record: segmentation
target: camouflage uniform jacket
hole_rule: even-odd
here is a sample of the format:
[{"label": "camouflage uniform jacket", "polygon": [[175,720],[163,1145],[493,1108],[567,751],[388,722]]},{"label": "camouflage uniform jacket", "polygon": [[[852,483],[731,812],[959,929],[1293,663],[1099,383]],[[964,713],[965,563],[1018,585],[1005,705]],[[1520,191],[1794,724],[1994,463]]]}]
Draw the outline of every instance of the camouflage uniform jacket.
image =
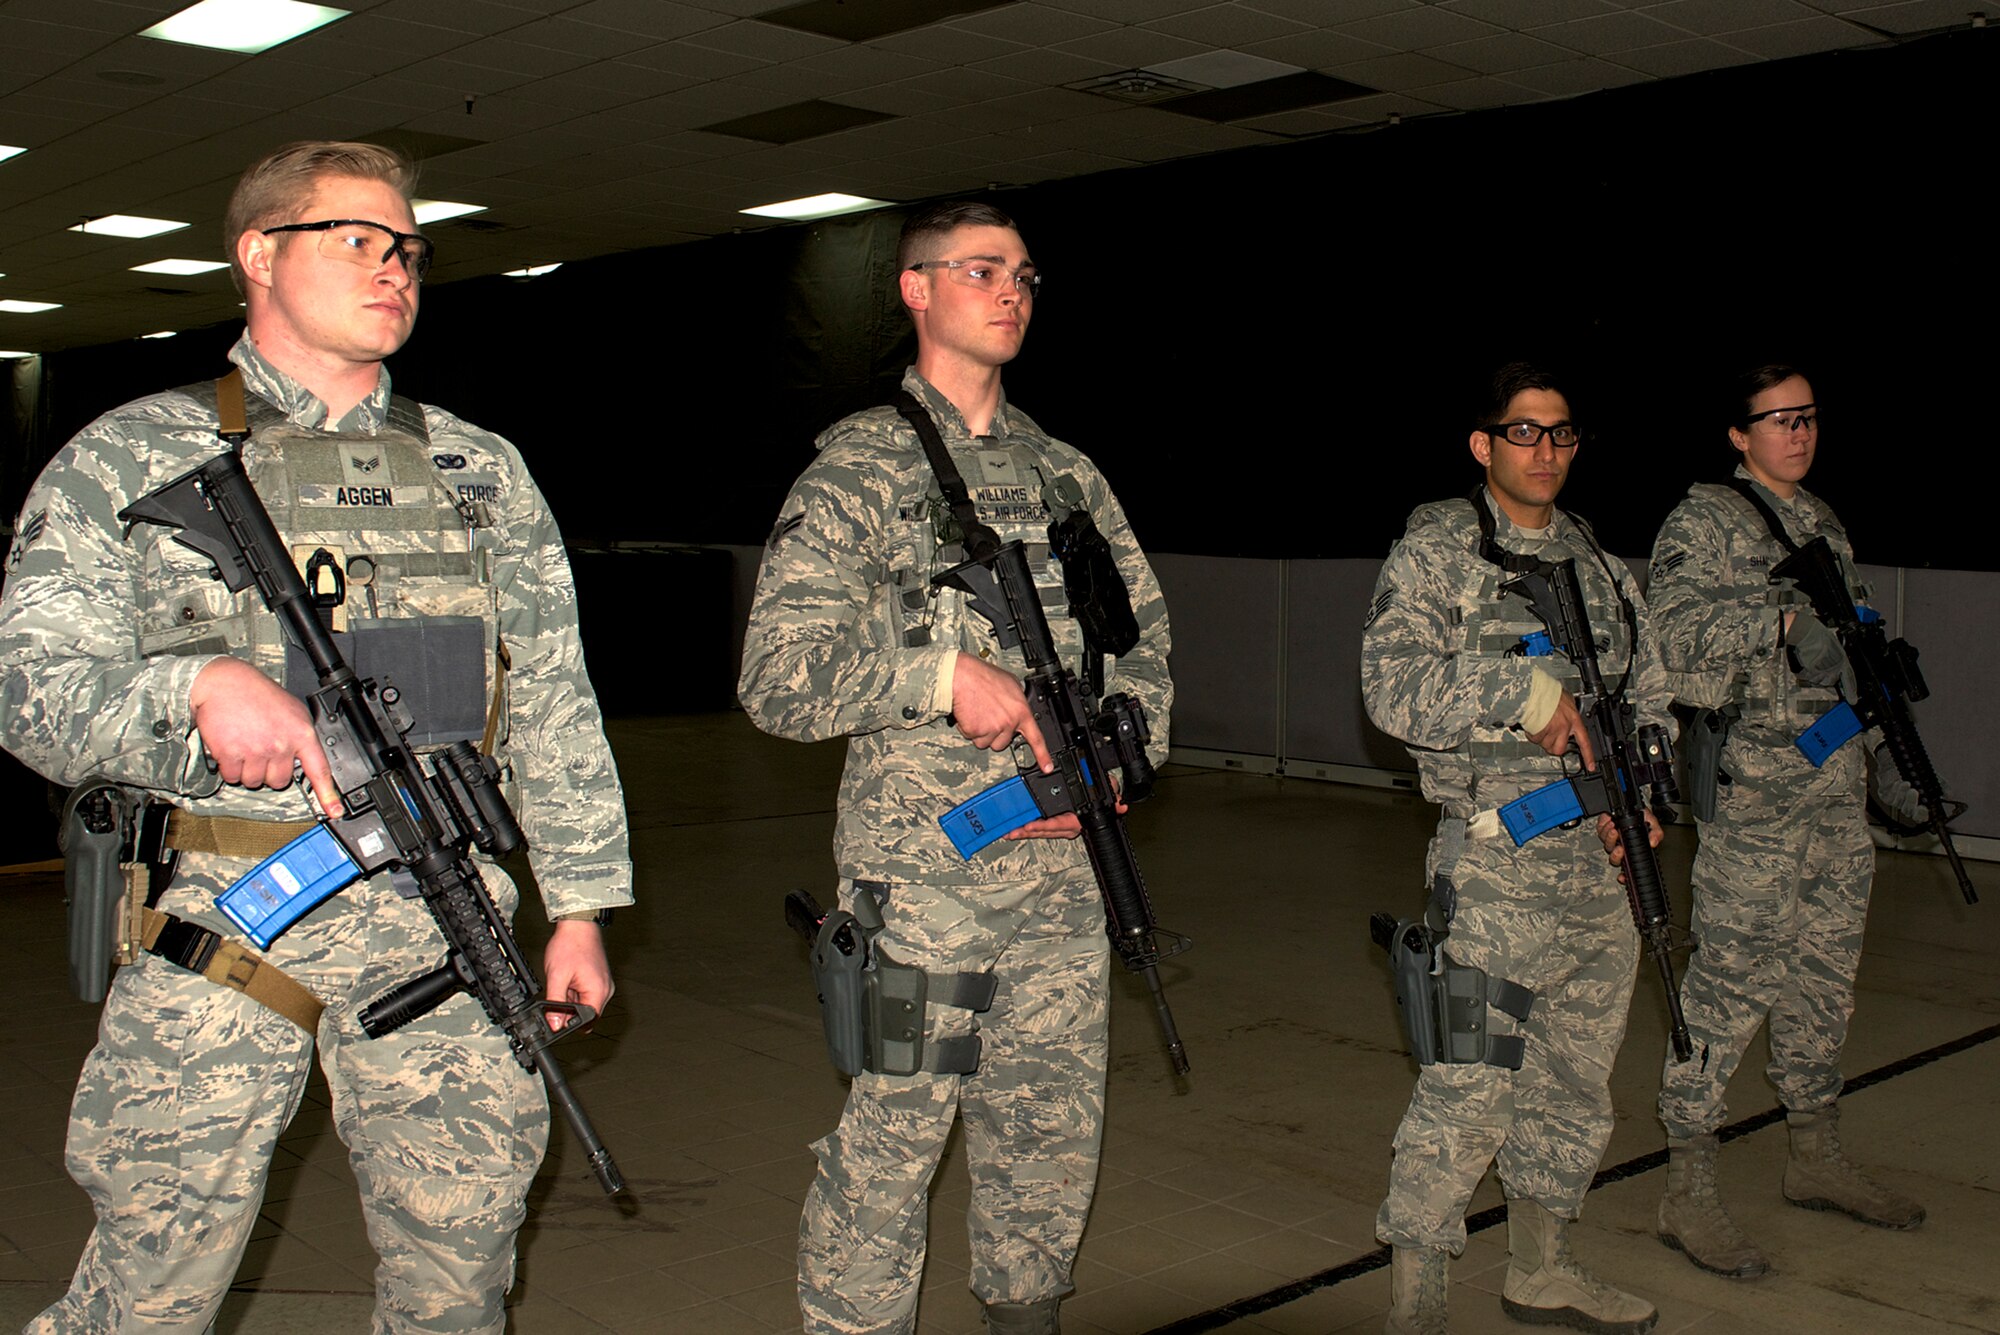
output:
[{"label": "camouflage uniform jacket", "polygon": [[[117,511],[221,451],[213,405],[172,390],[135,401],[94,421],[57,454],[27,497],[0,605],[0,698],[6,747],[31,767],[64,786],[97,774],[201,813],[268,821],[310,818],[302,792],[220,787],[205,766],[188,699],[195,678],[221,647],[271,670],[247,645],[275,643],[275,625],[252,588],[233,595],[206,574],[207,560],[179,546],[162,526],[140,525],[125,536]],[[488,680],[508,698],[494,748],[510,769],[538,881],[550,916],[631,901],[631,875],[622,795],[580,649],[573,582],[558,529],[515,447],[432,406],[423,409],[436,465],[419,485],[443,489],[450,514],[453,482],[479,488],[479,527],[433,538],[441,550],[456,545],[466,581],[488,585],[477,597],[509,660],[503,688],[489,665]],[[335,424],[324,403],[262,358],[246,332],[229,354],[245,375],[245,390],[282,411],[289,435],[371,437],[385,430],[390,393],[386,369],[375,391]],[[243,451],[253,480],[274,449],[260,434]],[[215,628],[198,639],[175,636],[162,618]],[[367,527],[358,508],[340,516]],[[350,584],[350,609],[365,592]]]},{"label": "camouflage uniform jacket", "polygon": [[[1803,685],[1791,670],[1780,639],[1783,615],[1792,608],[1810,610],[1807,598],[1788,583],[1773,586],[1768,574],[1787,554],[1750,503],[1727,485],[1697,484],[1668,517],[1656,541],[1650,568],[1650,601],[1675,697],[1701,708],[1741,705],[1743,725],[1784,733],[1775,744],[1784,745],[1837,702],[1837,688]],[[1870,592],[1855,573],[1848,536],[1830,508],[1802,488],[1788,501],[1757,484],[1741,465],[1734,476],[1750,481],[1782,520],[1793,541],[1801,545],[1823,534],[1835,552],[1855,602],[1865,603]]]},{"label": "camouflage uniform jacket", "polygon": [[[1574,667],[1561,655],[1523,656],[1522,637],[1545,629],[1524,597],[1499,593],[1509,575],[1479,555],[1480,533],[1475,510],[1464,499],[1421,505],[1383,565],[1363,638],[1361,669],[1364,702],[1373,723],[1404,742],[1418,766],[1423,794],[1453,818],[1468,820],[1561,777],[1564,763],[1528,740],[1518,726],[1538,667],[1574,696],[1582,684]],[[1546,535],[1516,527],[1488,495],[1499,545],[1510,552],[1574,561],[1606,685],[1615,690],[1632,660],[1631,636],[1605,565],[1634,606],[1641,644],[1625,692],[1636,708],[1637,723],[1670,726],[1666,677],[1649,631],[1645,604],[1622,562],[1600,556],[1577,522],[1559,509]]]},{"label": "camouflage uniform jacket", "polygon": [[[1088,864],[1080,842],[1039,840],[995,843],[968,861],[957,856],[937,822],[954,805],[1019,772],[1013,757],[976,748],[948,722],[950,649],[977,654],[1019,676],[1026,670],[1018,648],[1003,650],[960,592],[932,590],[930,577],[963,559],[949,512],[917,435],[893,408],[877,408],[846,418],[817,438],[818,457],[793,486],[765,551],[748,628],[739,691],[750,717],[767,732],[807,742],[843,735],[850,739],[838,804],[835,855],[843,876],[930,884],[1020,881]],[[1106,692],[1126,690],[1146,708],[1156,761],[1166,754],[1172,692],[1167,669],[1170,630],[1160,587],[1107,483],[1084,454],[1045,435],[1026,415],[1002,399],[989,436],[974,438],[955,407],[911,369],[902,384],[927,407],[967,484],[981,518],[1004,540],[1023,540],[1063,663],[1075,669],[1082,640],[1046,542],[1049,514],[1042,490],[1065,473],[1075,479],[1124,576],[1140,631],[1139,643],[1121,659],[1107,659]]]}]

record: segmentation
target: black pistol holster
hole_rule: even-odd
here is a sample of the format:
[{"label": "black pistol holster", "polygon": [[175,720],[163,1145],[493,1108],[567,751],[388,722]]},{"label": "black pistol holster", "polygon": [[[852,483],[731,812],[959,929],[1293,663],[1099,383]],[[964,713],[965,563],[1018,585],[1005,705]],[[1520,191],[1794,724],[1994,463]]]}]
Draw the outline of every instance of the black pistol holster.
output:
[{"label": "black pistol holster", "polygon": [[1741,715],[1741,706],[1732,704],[1720,709],[1698,709],[1687,719],[1682,730],[1688,777],[1688,796],[1691,811],[1699,821],[1710,822],[1716,819],[1721,789],[1732,781],[1721,765],[1722,755],[1733,725]]},{"label": "black pistol holster", "polygon": [[891,960],[874,940],[884,928],[879,898],[888,887],[866,882],[855,882],[854,912],[836,908],[823,917],[809,955],[831,1061],[844,1076],[867,1072],[907,1076],[921,1071],[966,1075],[978,1070],[982,1042],[977,1032],[924,1043],[925,1007],[936,1004],[982,1013],[991,1007],[997,983],[991,971],[934,974]]},{"label": "black pistol holster", "polygon": [[1515,982],[1491,977],[1483,970],[1452,961],[1443,948],[1455,901],[1455,889],[1441,873],[1433,888],[1432,906],[1445,925],[1434,929],[1426,918],[1397,921],[1386,913],[1371,916],[1371,937],[1388,952],[1394,989],[1413,1055],[1420,1065],[1486,1063],[1517,1071],[1523,1063],[1524,1039],[1517,1035],[1499,1035],[1488,1032],[1487,1008],[1496,1008],[1521,1023],[1529,1017],[1535,995]]}]

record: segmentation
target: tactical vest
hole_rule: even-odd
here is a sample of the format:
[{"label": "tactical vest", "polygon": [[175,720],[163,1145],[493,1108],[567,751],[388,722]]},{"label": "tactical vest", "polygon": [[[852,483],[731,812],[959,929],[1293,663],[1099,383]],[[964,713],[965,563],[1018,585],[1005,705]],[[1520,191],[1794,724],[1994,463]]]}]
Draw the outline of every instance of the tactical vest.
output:
[{"label": "tactical vest", "polygon": [[[395,681],[418,724],[409,741],[422,746],[482,738],[503,713],[494,647],[500,642],[491,576],[492,542],[483,506],[457,498],[437,473],[420,405],[394,397],[381,433],[331,432],[297,425],[260,398],[246,394],[244,467],[357,673]],[[209,574],[208,560],[175,542],[165,530],[147,528],[139,593],[141,656],[229,654],[244,659],[301,696],[318,684],[308,664],[287,645],[280,623],[250,588],[234,595]],[[207,408],[215,407],[218,388],[210,381],[181,391]]]},{"label": "tactical vest", "polygon": [[[934,575],[966,559],[950,509],[929,469],[915,473],[924,490],[897,499],[888,537],[888,633],[905,648],[939,643],[991,658],[998,657],[990,626],[977,614],[966,612],[964,595],[954,590],[934,591],[929,582]],[[980,438],[969,462],[962,441],[956,450],[978,518],[992,528],[1003,543],[1018,539],[1023,545],[1052,634],[1064,662],[1073,662],[1082,649],[1081,631],[1071,615],[1061,566],[1047,540],[1052,513],[1043,491],[1056,480],[1049,463],[1024,435]]]},{"label": "tactical vest", "polygon": [[[1546,628],[1524,597],[1499,591],[1512,576],[1478,555],[1480,533],[1471,504],[1452,504],[1448,530],[1463,541],[1468,560],[1463,581],[1446,615],[1453,651],[1464,660],[1463,671],[1478,674],[1489,661],[1509,658],[1524,659],[1555,679],[1572,697],[1583,689],[1579,672],[1562,654],[1530,655],[1529,642]],[[1557,775],[1554,759],[1518,727],[1476,726],[1465,744],[1453,752],[1423,752],[1427,773],[1426,794],[1461,819],[1502,804],[1548,783]],[[1579,520],[1563,514],[1573,533],[1538,547],[1534,553],[1548,559],[1573,558],[1588,608],[1602,674],[1613,685],[1630,670],[1630,636],[1623,618],[1608,611],[1619,606],[1611,578]]]},{"label": "tactical vest", "polygon": [[[1741,708],[1740,722],[1746,726],[1767,727],[1793,736],[1826,713],[1840,698],[1837,686],[1812,686],[1801,682],[1791,668],[1788,656],[1781,648],[1728,675],[1727,701]],[[1736,584],[1714,592],[1718,601],[1769,609],[1761,614],[1776,623],[1788,609],[1810,614],[1810,601],[1798,590],[1769,582],[1769,571],[1787,555],[1751,504],[1726,485],[1705,488],[1726,511],[1732,532],[1746,535],[1749,559],[1733,563]],[[1823,514],[1821,524],[1811,532],[1793,535],[1796,540],[1825,534],[1838,553],[1847,546],[1845,531],[1830,514]],[[1857,602],[1866,600],[1870,591],[1854,577],[1851,565],[1843,555],[1841,564],[1850,581],[1850,593]],[[1700,674],[1694,677],[1712,693],[1721,674]]]}]

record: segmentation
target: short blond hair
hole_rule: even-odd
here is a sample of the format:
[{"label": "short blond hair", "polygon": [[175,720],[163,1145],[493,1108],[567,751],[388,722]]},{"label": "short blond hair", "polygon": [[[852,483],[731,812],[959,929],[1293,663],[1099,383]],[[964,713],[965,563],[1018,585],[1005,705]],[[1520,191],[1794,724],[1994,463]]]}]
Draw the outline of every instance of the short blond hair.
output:
[{"label": "short blond hair", "polygon": [[252,164],[243,174],[233,192],[224,219],[224,248],[230,260],[232,278],[240,294],[246,286],[236,252],[237,241],[245,232],[280,225],[309,200],[323,177],[336,176],[384,182],[408,201],[416,185],[417,167],[398,150],[369,143],[330,141],[305,141],[285,145]]}]

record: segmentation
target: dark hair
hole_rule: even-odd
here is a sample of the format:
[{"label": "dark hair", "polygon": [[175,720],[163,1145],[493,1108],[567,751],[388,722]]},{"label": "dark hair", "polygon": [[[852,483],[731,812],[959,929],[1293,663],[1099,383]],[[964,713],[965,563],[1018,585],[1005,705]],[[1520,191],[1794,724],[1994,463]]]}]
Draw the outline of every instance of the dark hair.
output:
[{"label": "dark hair", "polygon": [[1493,375],[1489,389],[1472,424],[1475,430],[1498,423],[1517,394],[1528,390],[1540,390],[1561,394],[1566,400],[1570,397],[1556,375],[1531,363],[1518,361],[1501,366]]},{"label": "dark hair", "polygon": [[906,269],[913,263],[941,257],[930,252],[942,238],[961,227],[1000,227],[1018,232],[1019,228],[1011,217],[994,206],[971,201],[956,201],[926,207],[906,220],[901,230],[897,255],[898,271]]},{"label": "dark hair", "polygon": [[1752,410],[1751,403],[1758,394],[1775,387],[1792,378],[1810,379],[1802,371],[1791,365],[1774,363],[1762,365],[1742,373],[1732,380],[1727,401],[1728,411],[1727,424],[1740,430],[1747,429]]}]

